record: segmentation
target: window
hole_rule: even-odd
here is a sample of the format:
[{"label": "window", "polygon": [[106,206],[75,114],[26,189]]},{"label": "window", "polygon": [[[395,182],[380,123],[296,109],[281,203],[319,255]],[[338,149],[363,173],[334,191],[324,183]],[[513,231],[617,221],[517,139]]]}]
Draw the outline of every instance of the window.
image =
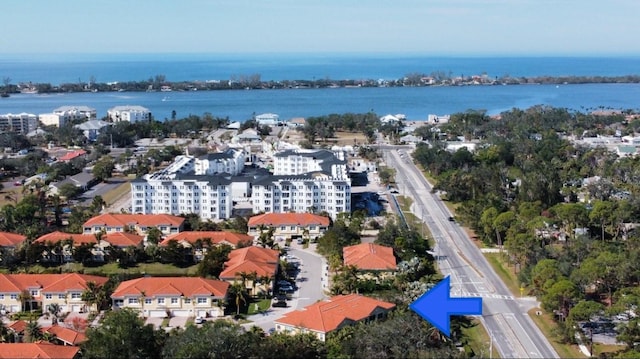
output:
[{"label": "window", "polygon": [[45,299],[49,299],[48,300],[52,299],[53,295],[51,294],[45,294]]},{"label": "window", "polygon": [[164,304],[165,302],[165,298],[159,298],[157,299],[158,303],[159,304]]},{"label": "window", "polygon": [[178,298],[174,297],[172,298],[171,299],[171,304],[178,304]]},{"label": "window", "polygon": [[4,294],[0,294],[0,300],[4,300]]},{"label": "window", "polygon": [[71,299],[81,299],[81,292],[72,292],[71,295]]},{"label": "window", "polygon": [[15,300],[17,300],[18,295],[16,294],[11,294],[10,297],[10,299]]},{"label": "window", "polygon": [[31,292],[30,292],[32,296],[38,296],[38,290],[31,290]]},{"label": "window", "polygon": [[184,304],[191,304],[191,299],[189,298],[185,298],[184,300]]},{"label": "window", "polygon": [[64,294],[58,294],[58,299],[65,299],[66,297],[66,295]]},{"label": "window", "polygon": [[207,302],[207,298],[205,297],[198,297],[197,300],[197,304],[206,304]]},{"label": "window", "polygon": [[128,304],[137,304],[138,302],[137,298],[128,298]]},{"label": "window", "polygon": [[150,298],[145,298],[144,303],[146,304],[150,304],[152,303],[152,299]]}]

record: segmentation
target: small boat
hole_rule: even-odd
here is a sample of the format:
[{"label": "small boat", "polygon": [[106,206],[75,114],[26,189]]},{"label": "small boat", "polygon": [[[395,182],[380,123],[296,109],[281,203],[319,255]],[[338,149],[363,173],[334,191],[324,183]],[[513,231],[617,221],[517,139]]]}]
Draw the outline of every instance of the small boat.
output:
[{"label": "small boat", "polygon": [[9,93],[4,92],[0,93],[0,97],[5,98],[9,97],[11,95],[7,94]]}]

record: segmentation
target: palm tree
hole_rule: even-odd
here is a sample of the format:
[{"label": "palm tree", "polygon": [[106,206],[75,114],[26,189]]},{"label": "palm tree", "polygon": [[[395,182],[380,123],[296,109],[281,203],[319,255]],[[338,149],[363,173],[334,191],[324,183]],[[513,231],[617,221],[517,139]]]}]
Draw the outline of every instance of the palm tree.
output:
[{"label": "palm tree", "polygon": [[95,282],[90,281],[86,283],[86,288],[82,293],[81,298],[89,307],[89,311],[93,311],[94,304],[99,311],[99,306],[97,306],[101,289]]},{"label": "palm tree", "polygon": [[230,289],[231,294],[235,296],[236,312],[237,310],[236,314],[238,317],[240,313],[241,303],[247,304],[244,294],[246,290],[244,284],[236,282],[234,282],[229,289]]},{"label": "palm tree", "polygon": [[24,290],[20,292],[19,297],[18,297],[22,304],[22,311],[25,312],[27,311],[26,306],[27,302],[29,305],[29,311],[31,310],[31,306],[33,298],[31,294],[28,290]]},{"label": "palm tree", "polygon": [[13,336],[12,337],[11,333],[4,322],[5,321],[0,320],[0,343],[3,343],[10,342]]},{"label": "palm tree", "polygon": [[52,317],[52,324],[57,324],[58,320],[58,315],[60,314],[61,310],[61,308],[59,304],[57,303],[53,303],[48,306],[48,311],[49,313]]},{"label": "palm tree", "polygon": [[32,343],[42,339],[43,337],[42,331],[40,326],[37,321],[32,320],[27,323],[25,330],[25,341],[28,342]]},{"label": "palm tree", "polygon": [[256,271],[253,271],[247,275],[246,279],[250,280],[252,284],[252,291],[251,293],[255,298],[256,294],[255,292],[256,288],[256,283],[258,276]]}]

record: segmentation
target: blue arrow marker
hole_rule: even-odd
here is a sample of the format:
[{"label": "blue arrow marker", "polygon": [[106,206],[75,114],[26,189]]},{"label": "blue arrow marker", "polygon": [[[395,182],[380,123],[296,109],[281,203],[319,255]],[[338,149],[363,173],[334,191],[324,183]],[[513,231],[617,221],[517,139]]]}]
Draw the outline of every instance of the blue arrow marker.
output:
[{"label": "blue arrow marker", "polygon": [[482,298],[450,298],[450,279],[448,276],[415,301],[409,305],[410,309],[418,314],[428,321],[448,337],[450,336],[450,315],[482,315]]}]

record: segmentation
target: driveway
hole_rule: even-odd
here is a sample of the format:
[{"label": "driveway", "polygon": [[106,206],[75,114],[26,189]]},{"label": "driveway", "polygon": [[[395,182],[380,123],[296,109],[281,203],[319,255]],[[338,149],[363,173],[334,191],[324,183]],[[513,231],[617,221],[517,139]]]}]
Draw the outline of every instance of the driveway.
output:
[{"label": "driveway", "polygon": [[186,323],[188,319],[188,317],[171,317],[169,321],[169,328],[184,328],[186,327]]},{"label": "driveway", "polygon": [[160,328],[164,318],[156,317],[148,317],[145,323],[146,324],[151,324],[156,329]]}]

